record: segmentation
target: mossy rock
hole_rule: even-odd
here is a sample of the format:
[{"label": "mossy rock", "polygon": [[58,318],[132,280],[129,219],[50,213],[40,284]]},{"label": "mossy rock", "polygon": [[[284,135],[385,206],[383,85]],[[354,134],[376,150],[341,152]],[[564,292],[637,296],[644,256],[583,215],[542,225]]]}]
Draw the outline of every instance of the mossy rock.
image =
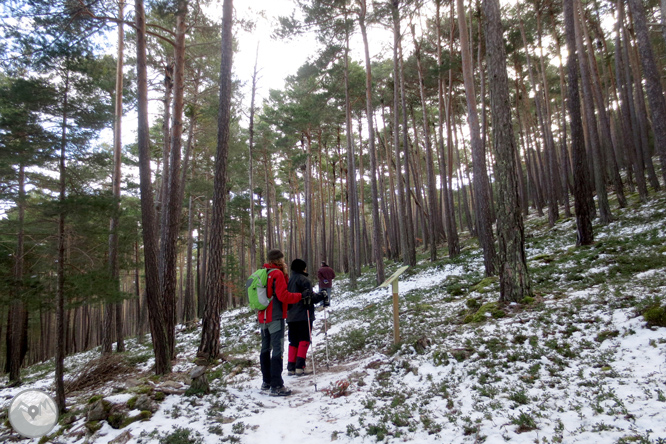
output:
[{"label": "mossy rock", "polygon": [[532,304],[535,300],[535,298],[530,296],[526,296],[522,299],[521,303],[524,305],[528,305]]},{"label": "mossy rock", "polygon": [[87,405],[88,404],[92,404],[97,401],[103,399],[103,396],[101,395],[95,395],[88,399]]},{"label": "mossy rock", "polygon": [[498,281],[498,277],[494,276],[490,276],[492,277],[487,277],[483,279],[479,282],[471,287],[471,291],[475,291],[481,293],[485,293],[491,290],[490,286],[491,287]]},{"label": "mossy rock", "polygon": [[134,396],[128,400],[126,404],[129,409],[132,410],[133,410],[138,398],[138,396]]},{"label": "mossy rock", "polygon": [[469,323],[479,323],[484,322],[491,317],[495,319],[498,319],[506,316],[505,312],[500,309],[498,302],[491,302],[482,305],[475,313],[467,315],[462,322],[466,324]]},{"label": "mossy rock", "polygon": [[163,392],[156,391],[158,392],[154,392],[154,396],[153,397],[155,401],[160,402],[164,401],[166,397],[166,394]]},{"label": "mossy rock", "polygon": [[89,421],[85,423],[86,430],[87,429],[90,433],[91,435],[101,429],[102,425],[99,421]]},{"label": "mossy rock", "polygon": [[122,429],[135,422],[140,421],[146,421],[152,418],[152,412],[151,412],[147,410],[143,410],[138,414],[134,416],[128,417],[125,418],[122,422],[118,428]]},{"label": "mossy rock", "polygon": [[660,306],[653,306],[646,309],[643,313],[644,319],[645,319],[649,327],[657,326],[658,327],[666,327],[666,307]]},{"label": "mossy rock", "polygon": [[127,416],[122,412],[117,412],[110,415],[109,416],[107,420],[110,426],[115,429],[119,429],[123,427],[124,422],[127,420]]},{"label": "mossy rock", "polygon": [[619,332],[618,330],[606,330],[599,332],[596,337],[595,340],[600,343],[610,338],[618,337],[620,333]]},{"label": "mossy rock", "polygon": [[474,310],[478,309],[481,305],[479,301],[477,299],[471,298],[466,300],[466,305],[469,309]]}]

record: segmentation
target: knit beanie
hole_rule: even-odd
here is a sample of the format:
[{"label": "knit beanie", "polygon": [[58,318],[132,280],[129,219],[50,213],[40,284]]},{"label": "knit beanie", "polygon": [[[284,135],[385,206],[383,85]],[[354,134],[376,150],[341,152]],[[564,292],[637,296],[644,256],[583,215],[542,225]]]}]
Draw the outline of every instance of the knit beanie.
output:
[{"label": "knit beanie", "polygon": [[291,270],[292,270],[296,272],[304,272],[306,268],[306,262],[300,259],[294,259],[291,264]]},{"label": "knit beanie", "polygon": [[269,263],[272,263],[284,257],[284,255],[281,251],[277,249],[272,249],[274,250],[270,250],[267,254],[267,259]]}]

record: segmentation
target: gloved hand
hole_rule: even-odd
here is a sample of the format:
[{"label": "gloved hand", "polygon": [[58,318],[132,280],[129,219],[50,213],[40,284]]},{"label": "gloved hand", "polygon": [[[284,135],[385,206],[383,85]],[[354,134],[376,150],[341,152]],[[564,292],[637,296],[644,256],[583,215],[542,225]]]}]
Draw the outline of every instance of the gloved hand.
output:
[{"label": "gloved hand", "polygon": [[309,290],[305,290],[302,294],[302,300],[304,307],[308,307],[312,306],[312,291],[308,289]]},{"label": "gloved hand", "polygon": [[328,292],[324,291],[320,293],[323,297],[323,306],[326,307],[330,306],[330,301],[329,297]]}]

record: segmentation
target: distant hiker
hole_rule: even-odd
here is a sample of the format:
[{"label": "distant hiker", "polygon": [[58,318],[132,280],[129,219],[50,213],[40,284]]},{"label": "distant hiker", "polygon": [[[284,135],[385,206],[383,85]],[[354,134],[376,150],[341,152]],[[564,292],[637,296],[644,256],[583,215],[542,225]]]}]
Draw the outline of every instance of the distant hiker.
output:
[{"label": "distant hiker", "polygon": [[319,287],[320,291],[325,290],[328,296],[327,301],[324,301],[324,306],[330,305],[330,299],[332,292],[332,280],[336,277],[335,273],[331,267],[329,267],[325,261],[321,261],[321,266],[318,271],[317,275],[319,283]]},{"label": "distant hiker", "polygon": [[263,267],[270,270],[267,280],[267,295],[271,299],[267,309],[258,311],[258,319],[260,326],[262,341],[260,356],[260,363],[263,382],[260,390],[270,390],[270,396],[287,396],[291,394],[291,390],[284,387],[282,376],[285,326],[285,319],[287,315],[288,304],[297,304],[302,298],[301,293],[289,292],[287,288],[288,273],[283,253],[279,250],[275,249],[269,251],[267,255],[267,263]]},{"label": "distant hiker", "polygon": [[289,343],[288,356],[287,375],[301,376],[305,374],[305,367],[307,352],[311,342],[311,333],[314,320],[314,304],[322,301],[328,297],[324,292],[313,294],[310,280],[306,271],[306,263],[300,259],[294,259],[291,264],[291,274],[288,283],[288,291],[293,292],[301,292],[303,296],[302,300],[289,306],[287,318]]}]

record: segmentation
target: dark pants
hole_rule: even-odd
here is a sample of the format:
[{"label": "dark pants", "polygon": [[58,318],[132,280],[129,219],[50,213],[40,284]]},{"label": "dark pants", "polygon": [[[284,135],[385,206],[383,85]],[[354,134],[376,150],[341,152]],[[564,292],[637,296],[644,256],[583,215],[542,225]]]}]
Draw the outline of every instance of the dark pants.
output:
[{"label": "dark pants", "polygon": [[290,349],[289,355],[288,370],[292,371],[296,369],[304,369],[308,349],[311,342],[311,338],[310,334],[313,324],[312,318],[311,317],[308,326],[308,320],[288,322],[288,327],[289,325],[288,337]]},{"label": "dark pants", "polygon": [[268,329],[261,329],[262,341],[262,346],[260,354],[260,363],[263,380],[263,382],[270,384],[272,388],[277,388],[283,386],[282,372],[283,366],[284,327],[274,333],[270,333]]},{"label": "dark pants", "polygon": [[288,336],[289,344],[294,347],[298,347],[300,342],[304,341],[311,342],[310,333],[312,326],[313,322],[311,321],[308,329],[308,320],[302,321],[296,321],[288,323],[289,327]]}]

